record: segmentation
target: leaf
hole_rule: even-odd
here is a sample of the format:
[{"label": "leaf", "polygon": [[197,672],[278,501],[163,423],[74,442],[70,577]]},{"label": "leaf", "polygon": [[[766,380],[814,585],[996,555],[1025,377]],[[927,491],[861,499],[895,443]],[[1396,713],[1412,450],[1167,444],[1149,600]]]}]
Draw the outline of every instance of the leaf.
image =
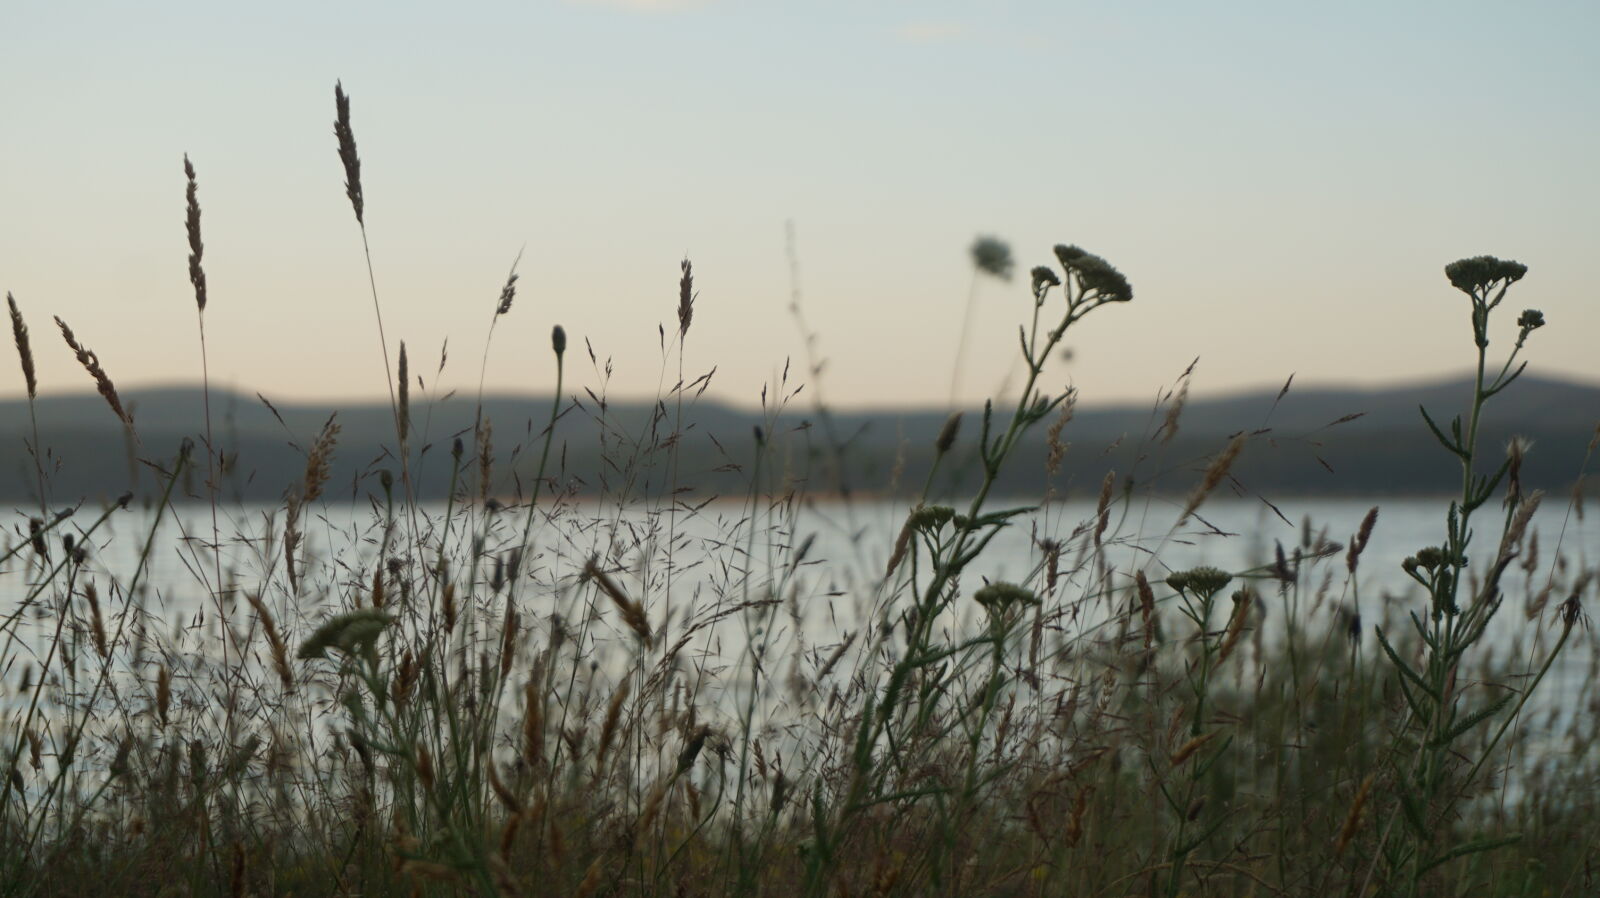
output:
[{"label": "leaf", "polygon": [[1440,701],[1440,697],[1437,691],[1420,678],[1398,655],[1386,639],[1381,628],[1374,628],[1381,647],[1403,675],[1410,680],[1436,702]]},{"label": "leaf", "polygon": [[1443,434],[1429,415],[1424,407],[1419,405],[1419,409],[1429,429],[1440,443],[1448,450],[1459,457],[1464,457],[1464,453],[1458,442],[1447,437]]},{"label": "leaf", "polygon": [[1402,693],[1413,714],[1420,719],[1425,719],[1427,715],[1425,710],[1419,701],[1415,698],[1403,677],[1397,680],[1401,688]]},{"label": "leaf", "polygon": [[1231,744],[1234,737],[1231,733],[1220,747],[1204,762],[1196,769],[1192,777],[1194,781],[1199,781],[1223,755]]},{"label": "leaf", "polygon": [[1421,865],[1418,870],[1419,874],[1461,856],[1495,849],[1519,842],[1521,838],[1520,833],[1505,837],[1476,840],[1460,845]]},{"label": "leaf", "polygon": [[1493,716],[1505,707],[1514,697],[1514,693],[1507,693],[1498,700],[1462,719],[1444,733],[1434,739],[1430,744],[1434,747],[1447,745],[1486,719]]}]

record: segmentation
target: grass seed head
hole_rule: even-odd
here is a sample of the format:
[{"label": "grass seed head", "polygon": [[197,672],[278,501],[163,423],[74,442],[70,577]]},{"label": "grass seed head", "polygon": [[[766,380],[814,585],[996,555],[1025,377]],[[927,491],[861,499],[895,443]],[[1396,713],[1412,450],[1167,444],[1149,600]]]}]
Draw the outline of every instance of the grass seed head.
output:
[{"label": "grass seed head", "polygon": [[202,266],[203,248],[200,225],[200,208],[198,202],[196,172],[186,153],[184,159],[184,169],[187,181],[186,198],[186,230],[190,249],[189,262],[189,275],[194,291],[199,312],[204,313],[207,303],[207,291],[205,274]]},{"label": "grass seed head", "polygon": [[1221,730],[1214,730],[1190,739],[1177,749],[1170,757],[1170,763],[1175,767],[1180,766],[1194,755],[1218,734]]},{"label": "grass seed head", "polygon": [[497,305],[495,315],[499,316],[507,314],[511,309],[516,293],[516,283],[519,278],[514,266],[502,290]]},{"label": "grass seed head", "polygon": [[962,412],[955,412],[948,417],[936,439],[934,446],[936,454],[942,455],[948,452],[953,446],[958,436],[962,418]]},{"label": "grass seed head", "polygon": [[628,598],[619,585],[605,572],[598,566],[596,557],[591,557],[585,566],[584,572],[586,577],[594,581],[600,590],[608,596],[618,608],[624,621],[647,648],[653,647],[653,635],[642,607]]},{"label": "grass seed head", "polygon": [[1374,505],[1363,519],[1357,533],[1350,543],[1347,558],[1347,569],[1352,575],[1356,571],[1360,556],[1365,550],[1378,517],[1379,509]]},{"label": "grass seed head", "polygon": [[686,258],[681,261],[681,275],[679,287],[679,300],[677,312],[679,322],[680,340],[685,336],[692,322],[695,300],[697,296],[694,290],[692,263]]},{"label": "grass seed head", "polygon": [[168,725],[168,715],[171,697],[170,680],[170,673],[167,666],[163,665],[158,668],[155,699],[155,708],[158,718],[163,726]]},{"label": "grass seed head", "polygon": [[79,342],[70,327],[59,317],[54,318],[67,344],[73,351],[81,366],[91,375],[99,392],[119,419],[130,429],[133,425],[132,415],[124,407],[120,397],[111,380],[100,364],[98,357]]},{"label": "grass seed head", "polygon": [[28,329],[12,294],[8,291],[7,299],[12,326],[14,341],[20,360],[29,399],[35,399],[37,395],[37,382],[34,357],[31,348]]},{"label": "grass seed head", "polygon": [[399,439],[403,442],[408,438],[410,426],[410,407],[408,359],[405,341],[401,340],[399,346],[397,381],[398,392],[397,425],[399,433]]},{"label": "grass seed head", "polygon": [[1247,434],[1241,433],[1233,438],[1225,449],[1215,457],[1208,466],[1202,479],[1190,496],[1179,519],[1180,523],[1187,520],[1200,506],[1217,486],[1229,475],[1242,450],[1247,438]]},{"label": "grass seed head", "polygon": [[336,118],[334,130],[338,143],[338,153],[344,169],[346,178],[346,191],[359,224],[364,228],[364,201],[360,171],[360,161],[350,120],[350,98],[342,91],[342,82],[336,82],[335,94],[336,104]]}]

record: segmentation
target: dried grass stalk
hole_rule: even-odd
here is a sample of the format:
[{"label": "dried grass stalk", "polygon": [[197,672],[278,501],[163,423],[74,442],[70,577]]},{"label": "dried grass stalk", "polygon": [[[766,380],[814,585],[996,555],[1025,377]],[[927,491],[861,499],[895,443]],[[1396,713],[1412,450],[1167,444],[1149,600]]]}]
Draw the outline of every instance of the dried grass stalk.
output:
[{"label": "dried grass stalk", "polygon": [[1226,628],[1219,652],[1217,664],[1219,668],[1233,652],[1242,636],[1254,598],[1253,593],[1248,589],[1244,589],[1237,595],[1233,612]]},{"label": "dried grass stalk", "polygon": [[[505,284],[502,289],[495,313],[496,317],[507,314],[511,309],[516,293],[516,283],[520,276],[516,272],[516,263],[514,262],[512,269]],[[521,258],[520,252],[517,259]]]},{"label": "dried grass stalk", "polygon": [[508,601],[503,621],[499,668],[502,680],[508,676],[514,661],[516,645],[520,631],[520,616]]},{"label": "dried grass stalk", "polygon": [[1354,837],[1358,829],[1369,794],[1374,781],[1374,776],[1369,774],[1360,785],[1340,831],[1335,847],[1335,855],[1342,854]]},{"label": "dried grass stalk", "polygon": [[196,172],[186,153],[184,159],[184,169],[187,179],[186,202],[186,230],[190,248],[189,263],[189,276],[194,289],[198,310],[204,313],[207,303],[206,277],[202,266],[203,248],[200,225],[200,208],[198,204]]},{"label": "dried grass stalk", "polygon": [[1144,573],[1141,569],[1135,576],[1137,591],[1140,602],[1140,609],[1143,627],[1143,649],[1151,649],[1154,639],[1156,621],[1153,591]]},{"label": "dried grass stalk", "polygon": [[292,671],[288,662],[286,645],[277,627],[273,617],[258,593],[247,591],[245,595],[247,601],[256,613],[260,622],[267,641],[274,668],[284,689],[291,690],[293,686]]},{"label": "dried grass stalk", "polygon": [[158,668],[155,701],[155,708],[158,718],[163,726],[168,725],[168,713],[170,705],[171,692],[170,685],[170,673],[167,667],[164,665]]},{"label": "dried grass stalk", "polygon": [[604,769],[604,763],[610,748],[614,741],[621,716],[621,712],[630,689],[630,682],[624,679],[612,696],[608,705],[596,752],[594,775],[598,780]]},{"label": "dried grass stalk", "polygon": [[1347,559],[1347,570],[1353,575],[1358,567],[1359,559],[1367,545],[1376,522],[1379,511],[1378,507],[1374,505],[1365,516],[1354,539],[1350,543]]},{"label": "dried grass stalk", "polygon": [[1179,519],[1180,524],[1189,518],[1215,489],[1229,474],[1247,439],[1247,434],[1241,433],[1233,438],[1225,449],[1213,459],[1207,468],[1201,482],[1191,494]]},{"label": "dried grass stalk", "polygon": [[455,584],[447,583],[441,592],[441,600],[442,610],[445,621],[445,631],[447,636],[454,631],[457,619],[457,605],[455,599]]},{"label": "dried grass stalk", "polygon": [[525,761],[531,768],[537,769],[542,765],[544,757],[544,712],[539,687],[533,677],[524,686],[525,711],[522,729],[522,754]]},{"label": "dried grass stalk", "polygon": [[85,596],[90,612],[92,637],[97,654],[104,660],[109,657],[107,638],[98,597],[98,590],[92,581],[85,585]]},{"label": "dried grass stalk", "polygon": [[625,622],[647,648],[653,647],[653,636],[642,607],[628,598],[619,585],[600,569],[595,558],[591,557],[585,566],[584,573],[586,577],[595,581],[600,589],[616,604]]},{"label": "dried grass stalk", "polygon": [[364,201],[360,173],[360,162],[350,121],[350,105],[348,96],[342,91],[342,82],[336,82],[335,96],[336,102],[336,120],[334,124],[334,132],[338,141],[338,153],[346,174],[346,191],[359,224],[364,228]]},{"label": "dried grass stalk", "polygon": [[11,319],[14,341],[20,360],[29,399],[35,399],[37,395],[37,383],[34,358],[31,348],[28,329],[12,294],[8,291],[7,300]]},{"label": "dried grass stalk", "polygon": [[574,894],[576,898],[587,898],[595,893],[601,883],[603,867],[603,856],[594,859],[587,869],[584,877]]},{"label": "dried grass stalk", "polygon": [[66,322],[57,316],[55,320],[65,340],[74,353],[79,362],[95,381],[97,389],[117,416],[130,429],[133,425],[131,414],[125,409],[111,380],[102,367],[96,354],[82,345]]},{"label": "dried grass stalk", "polygon": [[477,443],[479,450],[478,464],[479,468],[479,500],[486,505],[490,498],[493,465],[492,420],[485,415],[478,426]]},{"label": "dried grass stalk", "polygon": [[403,442],[409,437],[410,413],[408,357],[405,342],[401,340],[399,346],[398,371],[397,379],[398,391],[398,419],[399,439]]},{"label": "dried grass stalk", "polygon": [[1177,435],[1182,414],[1185,408],[1189,391],[1189,384],[1186,373],[1185,378],[1173,402],[1168,409],[1161,427],[1161,444],[1166,445]]},{"label": "dried grass stalk", "polygon": [[431,755],[426,744],[419,743],[416,748],[415,761],[415,769],[419,782],[426,791],[433,791],[435,784],[435,773]]},{"label": "dried grass stalk", "polygon": [[1218,734],[1218,730],[1212,731],[1190,739],[1171,755],[1170,762],[1175,767],[1181,765],[1195,754]]},{"label": "dried grass stalk", "polygon": [[1107,472],[1103,480],[1097,502],[1096,518],[1097,522],[1093,537],[1094,545],[1100,546],[1110,522],[1110,506],[1116,475],[1116,471],[1112,470]]},{"label": "dried grass stalk", "polygon": [[490,785],[497,798],[506,809],[513,815],[513,819],[522,812],[523,807],[521,802],[514,793],[502,780],[499,774],[498,765],[491,755],[485,758],[484,763]]},{"label": "dried grass stalk", "polygon": [[677,311],[680,329],[680,340],[685,336],[692,322],[694,301],[697,295],[694,291],[693,284],[692,263],[686,258],[681,261],[681,271],[679,303]]}]

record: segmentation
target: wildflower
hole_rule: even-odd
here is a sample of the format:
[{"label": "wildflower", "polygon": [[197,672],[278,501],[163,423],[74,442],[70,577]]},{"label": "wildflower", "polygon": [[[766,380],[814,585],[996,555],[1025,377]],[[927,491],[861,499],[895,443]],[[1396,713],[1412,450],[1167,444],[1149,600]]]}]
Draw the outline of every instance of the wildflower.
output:
[{"label": "wildflower", "polygon": [[916,509],[910,516],[910,524],[913,528],[927,531],[931,533],[936,532],[955,517],[954,509],[948,506],[929,506]]},{"label": "wildflower", "polygon": [[989,236],[980,236],[975,240],[970,249],[973,265],[979,271],[1008,281],[1011,277],[1014,269],[1014,260],[1009,245],[997,238]]},{"label": "wildflower", "polygon": [[1522,312],[1517,321],[1518,325],[1525,333],[1543,326],[1545,323],[1544,316],[1540,310],[1532,309],[1527,309]]},{"label": "wildflower", "polygon": [[1443,550],[1437,547],[1427,547],[1418,551],[1415,556],[1416,564],[1430,571],[1438,567],[1443,563],[1445,558]]},{"label": "wildflower", "polygon": [[1231,574],[1214,567],[1202,566],[1187,571],[1177,572],[1168,577],[1167,582],[1172,588],[1181,592],[1187,592],[1208,597],[1217,593],[1227,586],[1233,578]]},{"label": "wildflower", "polygon": [[1036,266],[1031,273],[1034,293],[1039,294],[1051,287],[1060,285],[1061,281],[1054,271],[1045,266]]},{"label": "wildflower", "polygon": [[1132,289],[1126,278],[1113,266],[1100,256],[1090,253],[1075,245],[1056,245],[1054,252],[1068,276],[1076,276],[1080,293],[1086,295],[1095,295],[1101,302],[1124,302],[1132,300]]},{"label": "wildflower", "polygon": [[1132,289],[1125,276],[1102,258],[1091,254],[1087,254],[1075,263],[1074,270],[1077,275],[1080,289],[1084,294],[1096,294],[1102,302],[1126,302],[1132,300]]},{"label": "wildflower", "polygon": [[992,611],[1002,612],[1014,604],[1036,605],[1039,601],[1032,591],[1020,586],[1005,582],[997,582],[984,586],[975,593],[974,598],[979,604]]},{"label": "wildflower", "polygon": [[1508,285],[1521,279],[1527,273],[1527,266],[1516,262],[1485,255],[1456,261],[1445,267],[1445,274],[1453,286],[1477,300],[1486,300],[1488,291],[1496,285]]},{"label": "wildflower", "polygon": [[1074,245],[1063,245],[1059,244],[1054,247],[1054,252],[1064,269],[1070,271],[1077,260],[1089,255],[1086,251]]}]

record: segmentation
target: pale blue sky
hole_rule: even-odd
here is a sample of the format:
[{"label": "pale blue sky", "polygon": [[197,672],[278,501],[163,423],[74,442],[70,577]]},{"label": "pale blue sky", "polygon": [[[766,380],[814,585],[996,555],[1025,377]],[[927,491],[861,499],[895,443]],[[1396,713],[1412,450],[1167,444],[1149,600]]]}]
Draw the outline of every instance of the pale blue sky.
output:
[{"label": "pale blue sky", "polygon": [[[713,393],[747,402],[802,344],[789,314],[783,222],[796,222],[806,313],[830,362],[822,387],[838,404],[945,403],[970,275],[966,248],[979,232],[1010,240],[1023,273],[1064,241],[1104,254],[1132,280],[1137,300],[1087,320],[1072,364],[1051,367],[1047,385],[1078,384],[1085,402],[1147,398],[1200,355],[1196,390],[1211,393],[1284,381],[1379,383],[1463,370],[1470,350],[1463,304],[1440,273],[1447,261],[1485,252],[1521,259],[1532,271],[1510,301],[1543,309],[1552,323],[1533,345],[1534,371],[1596,379],[1600,311],[1590,267],[1600,233],[1600,55],[1594,48],[1600,3],[964,3],[860,2],[90,4],[9,0],[0,32],[0,290],[13,290],[33,328],[44,390],[87,387],[49,322],[63,315],[124,386],[197,378],[199,365],[182,221],[184,151],[199,168],[211,300],[207,322],[215,381],[281,398],[375,396],[384,393],[358,234],[342,189],[331,126],[335,78],[352,94],[373,251],[391,341],[406,339],[430,381],[442,338],[451,338],[445,388],[475,389],[485,330],[510,261],[525,242],[520,294],[489,359],[490,388],[548,389],[547,331],[556,322],[616,359],[614,393],[653,394],[661,372],[656,323],[674,323],[678,259],[693,258],[702,295],[687,347],[690,374],[719,365]],[[1005,378],[1029,299],[1022,278],[982,284],[962,396],[978,401]],[[22,378],[0,363],[0,392],[19,393]]]}]

